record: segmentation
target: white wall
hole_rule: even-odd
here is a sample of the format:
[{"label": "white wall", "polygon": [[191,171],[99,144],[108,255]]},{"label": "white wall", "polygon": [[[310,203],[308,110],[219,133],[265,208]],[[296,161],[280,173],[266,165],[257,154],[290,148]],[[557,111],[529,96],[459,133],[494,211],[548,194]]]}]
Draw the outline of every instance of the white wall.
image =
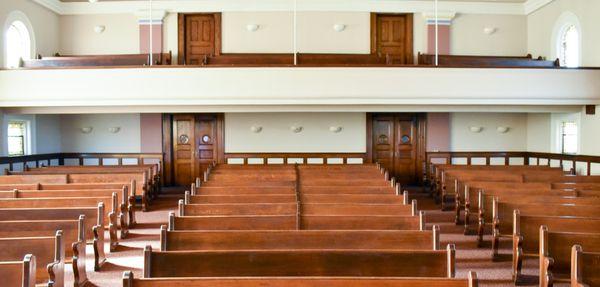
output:
[{"label": "white wall", "polygon": [[581,25],[582,47],[582,66],[600,66],[600,38],[598,35],[598,30],[600,26],[600,1],[596,0],[554,0],[554,1],[528,16],[528,49],[532,54],[544,56],[550,59],[554,59],[557,57],[553,51],[553,47],[557,44],[553,42],[553,36],[556,24],[563,13],[568,12],[574,13],[579,19]]},{"label": "white wall", "polygon": [[[65,54],[87,55],[90,54],[126,54],[139,53],[139,33],[138,20],[134,14],[114,14],[112,15],[92,15],[70,16],[61,16],[60,21],[61,38],[60,45],[60,53]],[[107,27],[103,33],[95,33],[94,26],[101,25]]]},{"label": "white wall", "polygon": [[35,115],[36,123],[36,153],[40,154],[53,153],[57,153],[61,152],[61,145],[62,139],[60,126],[61,126],[60,115]]},{"label": "white wall", "polygon": [[[140,114],[91,114],[89,115],[62,115],[60,119],[61,125],[61,133],[62,141],[61,148],[62,152],[105,152],[140,153]],[[83,127],[92,127],[93,131],[88,134],[84,134],[79,130]],[[112,127],[120,127],[121,129],[118,133],[112,134],[107,130]]]},{"label": "white wall", "polygon": [[[450,146],[452,151],[523,151],[527,149],[527,114],[507,113],[452,113],[450,117]],[[498,126],[505,126],[511,128],[505,135],[496,131]],[[472,126],[484,128],[480,133],[474,133],[469,130]]]},{"label": "white wall", "polygon": [[[355,152],[359,153],[366,152],[366,113],[260,113],[255,114],[249,113],[226,113],[225,118],[225,151],[229,153],[242,152]],[[344,129],[340,132],[335,134],[329,130],[331,126],[340,126]],[[299,133],[295,133],[290,130],[290,126],[300,126],[304,129]],[[258,134],[251,131],[252,126],[262,127],[262,131]]]},{"label": "white wall", "polygon": [[552,148],[551,123],[551,113],[537,113],[533,114],[527,114],[527,151],[536,152],[551,152]]},{"label": "white wall", "polygon": [[2,29],[0,36],[0,67],[4,67],[4,39],[4,35],[7,23],[7,18],[10,13],[14,11],[20,11],[24,13],[31,23],[35,37],[36,54],[50,55],[58,50],[59,34],[59,16],[53,12],[30,0],[2,0],[0,3],[0,29]]},{"label": "white wall", "polygon": [[[459,14],[453,20],[451,28],[451,53],[458,55],[488,55],[511,56],[523,56],[527,54],[527,17],[514,15],[490,15],[468,14]],[[484,33],[485,27],[496,28],[496,32],[490,35]]]},{"label": "white wall", "polygon": [[600,156],[600,106],[596,106],[596,115],[587,115],[583,111],[581,116],[580,131],[580,144],[581,142],[580,150],[581,154],[590,155]]}]

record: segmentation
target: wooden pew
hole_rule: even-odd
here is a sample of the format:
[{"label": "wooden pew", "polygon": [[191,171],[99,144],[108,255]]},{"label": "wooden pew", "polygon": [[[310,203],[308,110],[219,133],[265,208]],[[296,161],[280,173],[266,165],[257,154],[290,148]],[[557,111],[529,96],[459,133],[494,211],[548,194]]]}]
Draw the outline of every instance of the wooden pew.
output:
[{"label": "wooden pew", "polygon": [[[354,203],[377,204],[408,204],[408,192],[404,192],[403,196],[389,194],[312,194],[300,195],[300,201],[304,203]],[[285,203],[296,202],[297,198],[295,194],[280,194],[258,195],[251,194],[249,195],[192,195],[186,192],[186,198],[185,202],[192,204],[228,203]]]},{"label": "wooden pew", "polygon": [[579,245],[575,245],[572,247],[571,264],[571,287],[585,287],[600,286],[600,263],[600,252],[591,252],[583,251],[583,247]]},{"label": "wooden pew", "polygon": [[497,258],[500,237],[508,237],[512,238],[516,232],[513,228],[515,217],[527,215],[528,216],[568,216],[577,217],[600,218],[600,206],[594,205],[580,205],[558,204],[528,204],[526,203],[522,204],[511,202],[503,202],[495,198],[493,202],[493,206],[492,239],[493,258]]},{"label": "wooden pew", "polygon": [[589,205],[600,204],[600,198],[590,197],[579,197],[567,196],[570,192],[563,193],[556,191],[549,192],[545,191],[538,193],[534,191],[530,191],[522,194],[516,194],[509,191],[505,192],[497,192],[490,194],[480,191],[479,194],[477,236],[478,234],[478,243],[482,244],[485,227],[489,225],[493,220],[492,211],[494,198],[508,202],[513,202],[533,204],[537,203],[562,204],[570,204]]},{"label": "wooden pew", "polygon": [[[438,63],[440,66],[459,67],[472,67],[476,68],[481,67],[501,67],[512,68],[516,67],[539,68],[559,68],[560,64],[558,58],[554,61],[547,61],[542,58],[533,59],[531,55],[523,56],[482,56],[460,55],[438,55]],[[435,65],[435,55],[429,54],[424,54],[418,53],[418,65],[425,65],[430,66]]]},{"label": "wooden pew", "polygon": [[[20,64],[20,68],[50,68],[73,67],[95,67],[122,66],[146,66],[150,65],[150,54],[128,54],[106,55],[60,55],[58,54],[53,57],[43,57],[40,59],[26,60],[22,60]],[[171,52],[167,53],[155,53],[153,56],[154,65],[171,65],[172,57]]]},{"label": "wooden pew", "polygon": [[80,197],[111,197],[114,193],[118,194],[117,198],[120,199],[118,205],[118,215],[117,215],[122,237],[128,233],[128,228],[134,226],[135,210],[132,204],[133,198],[128,194],[128,189],[125,185],[121,190],[109,189],[100,189],[78,190],[26,190],[0,191],[0,199],[5,198],[57,198]]},{"label": "wooden pew", "polygon": [[175,216],[174,212],[170,214],[169,221],[169,230],[294,230],[298,229],[315,230],[332,230],[336,229],[349,230],[423,230],[425,225],[424,216],[424,212],[420,211],[419,216],[328,216],[324,215],[308,216],[303,216],[299,219],[297,215],[273,215],[251,216]]},{"label": "wooden pew", "polygon": [[102,203],[104,207],[103,223],[108,224],[103,227],[108,228],[110,241],[111,251],[115,250],[118,243],[117,231],[118,227],[116,210],[117,200],[116,192],[112,197],[86,197],[50,198],[34,198],[12,199],[0,199],[0,209],[38,208],[54,208],[73,207],[78,208],[91,207],[95,207]]},{"label": "wooden pew", "polygon": [[541,242],[539,241],[540,235],[540,226],[545,226],[550,228],[555,231],[566,232],[587,233],[594,232],[600,228],[600,218],[575,217],[569,216],[531,216],[521,215],[519,210],[515,210],[513,216],[513,234],[512,238],[513,272],[513,277],[517,283],[521,275],[522,266],[525,258],[539,258]]},{"label": "wooden pew", "polygon": [[[248,195],[252,194],[259,195],[282,194],[296,194],[295,186],[280,187],[268,186],[237,186],[233,187],[215,186],[209,186],[203,185],[195,189],[192,190],[192,195],[241,195],[243,194]],[[195,194],[193,191],[195,190]]]},{"label": "wooden pew", "polygon": [[0,261],[18,261],[28,254],[33,254],[36,258],[36,283],[47,283],[51,286],[56,286],[60,287],[64,286],[64,274],[65,254],[62,231],[58,230],[55,236],[41,237],[5,238],[0,238]]},{"label": "wooden pew", "polygon": [[265,250],[288,249],[345,249],[350,250],[359,249],[364,250],[368,249],[381,250],[387,249],[402,250],[440,250],[439,227],[435,225],[431,231],[403,230],[371,231],[361,230],[352,231],[344,230],[311,231],[301,230],[294,230],[290,231],[278,230],[254,231],[210,231],[206,230],[194,231],[176,231],[168,230],[166,226],[161,226],[161,251],[206,250]]},{"label": "wooden pew", "polygon": [[[105,208],[104,204],[100,203],[95,207],[70,207],[48,208],[14,208],[4,209],[0,208],[0,221],[17,221],[40,220],[40,219],[57,221],[64,220],[71,220],[82,215],[87,219],[84,221],[86,233],[85,234],[87,243],[93,246],[94,254],[94,270],[99,271],[102,265],[106,262],[106,258],[104,246],[105,239],[104,228],[105,224],[104,220]],[[109,238],[111,251],[116,247],[117,243],[113,241],[117,237],[111,234]]]},{"label": "wooden pew", "polygon": [[553,286],[554,282],[563,282],[570,283],[571,261],[571,252],[572,246],[577,245],[584,246],[587,251],[594,252],[600,252],[600,229],[596,228],[593,233],[588,233],[553,231],[549,231],[548,226],[540,226],[539,239],[540,246],[539,250],[540,268],[540,286],[544,287]]},{"label": "wooden pew", "polygon": [[2,278],[3,286],[8,287],[35,287],[36,279],[36,261],[35,256],[31,254],[24,255],[23,261],[0,261],[0,278]]},{"label": "wooden pew", "polygon": [[278,287],[282,286],[291,287],[397,287],[478,287],[478,280],[475,272],[468,272],[468,278],[463,279],[453,278],[432,278],[420,277],[416,278],[404,277],[237,277],[215,278],[190,277],[182,278],[169,278],[165,277],[161,278],[134,278],[133,272],[127,270],[123,275],[123,287],[166,287],[175,286],[198,287]]},{"label": "wooden pew", "polygon": [[21,221],[0,221],[0,238],[16,238],[39,237],[50,236],[56,233],[57,230],[61,230],[63,235],[62,242],[66,258],[65,263],[72,263],[73,268],[74,282],[76,287],[82,287],[86,285],[88,280],[86,273],[86,247],[85,224],[85,215],[80,215],[78,220],[43,220]]},{"label": "wooden pew", "polygon": [[401,277],[431,277],[454,278],[455,270],[455,252],[454,245],[450,245],[444,250],[416,250],[412,251],[406,250],[354,250],[350,251],[332,250],[245,250],[223,251],[152,251],[151,247],[147,246],[144,251],[144,278],[167,277],[202,277],[289,276],[330,276]]}]

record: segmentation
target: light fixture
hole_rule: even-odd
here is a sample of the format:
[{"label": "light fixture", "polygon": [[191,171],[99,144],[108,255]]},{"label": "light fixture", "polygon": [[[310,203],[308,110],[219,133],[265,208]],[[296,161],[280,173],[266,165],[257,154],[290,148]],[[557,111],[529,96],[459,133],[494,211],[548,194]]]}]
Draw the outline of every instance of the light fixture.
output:
[{"label": "light fixture", "polygon": [[334,26],[333,24],[333,29],[337,32],[341,32],[345,30],[346,29],[346,25],[344,24],[335,24]]},{"label": "light fixture", "polygon": [[290,130],[295,133],[300,133],[303,129],[303,127],[301,126],[292,126],[291,125]]},{"label": "light fixture", "polygon": [[109,132],[114,134],[118,133],[121,129],[121,127],[112,127],[108,128],[108,130]]},{"label": "light fixture", "polygon": [[80,129],[81,133],[88,134],[92,132],[93,128],[94,127],[83,127],[81,128]]},{"label": "light fixture", "polygon": [[247,24],[246,26],[246,30],[250,32],[254,32],[258,30],[261,27],[257,24]]},{"label": "light fixture", "polygon": [[468,129],[472,132],[475,133],[480,133],[483,129],[483,127],[479,126],[472,126]]},{"label": "light fixture", "polygon": [[508,132],[510,129],[510,127],[503,126],[499,126],[498,128],[497,126],[497,132],[500,133],[504,134]]},{"label": "light fixture", "polygon": [[104,25],[98,25],[94,27],[94,32],[98,34],[100,34],[104,32],[106,28]]},{"label": "light fixture", "polygon": [[494,34],[497,30],[497,28],[495,27],[484,27],[483,31],[485,35],[490,35]]},{"label": "light fixture", "polygon": [[88,0],[89,3],[94,3],[98,2],[98,0]]},{"label": "light fixture", "polygon": [[329,129],[330,131],[334,133],[338,133],[342,131],[343,129],[343,127],[339,126],[331,126]]},{"label": "light fixture", "polygon": [[249,129],[254,133],[259,133],[261,132],[263,128],[260,126],[253,126]]}]

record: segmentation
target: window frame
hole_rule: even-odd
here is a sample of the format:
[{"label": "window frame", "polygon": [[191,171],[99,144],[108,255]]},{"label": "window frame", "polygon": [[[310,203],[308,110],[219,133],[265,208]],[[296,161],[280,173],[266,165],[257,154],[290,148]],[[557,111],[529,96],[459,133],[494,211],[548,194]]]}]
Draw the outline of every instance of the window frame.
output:
[{"label": "window frame", "polygon": [[[574,13],[569,11],[564,11],[560,16],[555,23],[552,36],[551,48],[553,59],[560,59],[560,63],[561,67],[570,68],[577,68],[582,66],[583,60],[583,31],[578,17]],[[578,60],[576,66],[568,66],[564,63],[563,58],[561,54],[562,50],[562,41],[567,31],[570,27],[574,27],[578,34]]]},{"label": "window frame", "polygon": [[18,21],[23,23],[28,32],[30,40],[30,58],[34,59],[37,53],[36,46],[36,40],[35,32],[31,23],[29,19],[26,14],[20,11],[16,10],[9,13],[5,21],[2,32],[3,46],[3,50],[2,67],[8,68],[8,44],[6,40],[7,38],[8,29],[12,26],[14,22]]},{"label": "window frame", "polygon": [[[29,121],[23,120],[9,120],[7,123],[6,135],[7,139],[7,148],[6,152],[9,157],[15,157],[29,155],[31,154],[31,126]],[[15,154],[11,155],[9,149],[10,151],[10,145],[8,139],[15,136],[8,135],[8,127],[13,123],[23,124],[23,133],[22,138],[23,154]]]}]

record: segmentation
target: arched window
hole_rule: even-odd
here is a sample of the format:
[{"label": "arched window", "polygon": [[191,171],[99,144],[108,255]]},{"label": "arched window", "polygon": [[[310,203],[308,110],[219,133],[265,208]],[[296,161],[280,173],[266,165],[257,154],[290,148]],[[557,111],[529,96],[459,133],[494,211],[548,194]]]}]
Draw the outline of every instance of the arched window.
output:
[{"label": "arched window", "polygon": [[9,15],[4,27],[4,43],[5,41],[4,49],[5,52],[4,57],[4,65],[9,68],[14,68],[19,67],[20,59],[31,59],[35,52],[34,34],[30,23],[26,15],[19,11],[14,11]]},{"label": "arched window", "polygon": [[558,49],[559,57],[561,65],[568,67],[578,67],[580,62],[579,32],[575,25],[567,25],[562,31],[559,37]]}]

